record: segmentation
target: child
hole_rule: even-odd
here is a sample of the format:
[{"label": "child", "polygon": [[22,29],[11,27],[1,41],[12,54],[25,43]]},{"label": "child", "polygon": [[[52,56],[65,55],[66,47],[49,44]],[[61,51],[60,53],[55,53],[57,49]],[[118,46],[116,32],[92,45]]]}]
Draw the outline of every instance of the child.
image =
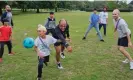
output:
[{"label": "child", "polygon": [[45,63],[47,66],[47,62],[49,62],[50,49],[49,46],[50,44],[54,44],[57,40],[51,36],[47,35],[46,34],[47,31],[45,27],[41,25],[38,25],[38,30],[37,28],[38,36],[35,41],[35,50],[37,53],[39,62],[38,67],[38,73],[37,80],[41,80],[42,74],[43,63]]},{"label": "child", "polygon": [[99,30],[99,16],[96,14],[97,12],[96,8],[95,10],[94,8],[93,13],[91,16],[89,22],[90,20],[90,24],[83,38],[81,39],[85,40],[87,35],[92,28],[94,27],[96,30],[98,34],[98,36],[100,40],[100,41],[104,42],[104,41],[101,34]]},{"label": "child", "polygon": [[48,35],[50,33],[53,35],[55,27],[56,27],[56,21],[54,17],[54,12],[50,12],[50,16],[51,17],[47,18],[46,24],[45,22],[45,26],[47,30],[46,35]]},{"label": "child", "polygon": [[7,22],[10,22],[6,19],[4,19],[3,22],[4,23],[3,26],[0,27],[0,62],[2,62],[2,58],[4,51],[4,45],[6,44],[8,48],[9,54],[9,55],[13,55],[12,48],[11,38],[12,36],[12,30],[10,26],[8,25],[9,23]]},{"label": "child", "polygon": [[131,40],[130,36],[131,38],[131,33],[130,29],[129,29],[127,24],[124,19],[123,20],[120,16],[120,11],[117,9],[116,8],[113,12],[112,16],[113,16],[115,23],[115,33],[117,29],[119,35],[118,36],[118,49],[127,59],[128,57],[128,59],[130,62],[130,69],[133,69],[133,60],[129,54],[126,50],[126,49],[124,48],[129,47],[133,49],[133,46]]}]

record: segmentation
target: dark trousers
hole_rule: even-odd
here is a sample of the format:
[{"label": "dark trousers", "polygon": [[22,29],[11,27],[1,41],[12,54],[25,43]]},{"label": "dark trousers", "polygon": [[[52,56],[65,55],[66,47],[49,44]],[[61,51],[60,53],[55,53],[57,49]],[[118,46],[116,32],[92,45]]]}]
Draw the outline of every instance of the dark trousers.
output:
[{"label": "dark trousers", "polygon": [[38,62],[39,60],[38,67],[38,76],[36,77],[41,78],[42,77],[42,73],[43,65],[44,62],[46,66],[47,62],[49,62],[49,56],[47,56],[43,58],[39,58],[38,56]]},{"label": "dark trousers", "polygon": [[103,25],[104,33],[105,37],[106,35],[106,24],[99,24],[99,31]]},{"label": "dark trousers", "polygon": [[12,49],[12,45],[11,41],[0,41],[0,58],[2,58],[4,51],[4,45],[6,44],[7,45],[9,54],[11,53]]},{"label": "dark trousers", "polygon": [[50,32],[53,36],[55,31],[53,30],[55,30],[54,27],[53,29],[47,29],[46,35],[48,35]]}]

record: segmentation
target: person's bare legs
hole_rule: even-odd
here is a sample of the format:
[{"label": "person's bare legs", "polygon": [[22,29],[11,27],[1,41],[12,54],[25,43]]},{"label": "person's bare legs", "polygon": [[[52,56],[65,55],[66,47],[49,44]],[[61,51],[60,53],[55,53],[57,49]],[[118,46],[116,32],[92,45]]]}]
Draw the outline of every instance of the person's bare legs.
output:
[{"label": "person's bare legs", "polygon": [[130,63],[130,69],[133,69],[133,60],[130,55],[126,50],[125,47],[121,46],[118,47],[118,48],[121,53],[126,57],[129,59]]},{"label": "person's bare legs", "polygon": [[65,47],[62,45],[61,46],[61,52],[64,52]]},{"label": "person's bare legs", "polygon": [[125,47],[121,46],[118,46],[119,51],[127,58],[128,58],[131,63],[132,59],[130,55],[126,50]]},{"label": "person's bare legs", "polygon": [[65,48],[62,44],[61,46],[61,50],[60,55],[63,60],[65,58],[64,51]]},{"label": "person's bare legs", "polygon": [[60,62],[60,58],[61,46],[55,46],[56,54],[56,58],[58,69],[63,69],[63,67],[62,67]]},{"label": "person's bare legs", "polygon": [[55,46],[56,54],[56,59],[57,63],[60,62],[60,58],[61,46]]}]

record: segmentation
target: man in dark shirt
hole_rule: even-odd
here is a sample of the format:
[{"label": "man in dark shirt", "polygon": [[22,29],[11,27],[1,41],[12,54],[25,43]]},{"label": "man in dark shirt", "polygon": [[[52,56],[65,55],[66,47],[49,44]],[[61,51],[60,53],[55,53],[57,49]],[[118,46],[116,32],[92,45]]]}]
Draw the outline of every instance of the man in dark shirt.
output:
[{"label": "man in dark shirt", "polygon": [[56,27],[54,32],[56,32],[52,35],[56,40],[57,38],[57,42],[54,44],[56,51],[56,57],[58,69],[63,69],[62,65],[61,67],[60,58],[61,46],[63,46],[67,48],[68,52],[72,52],[72,50],[71,45],[70,47],[66,40],[66,37],[65,32],[66,26],[67,24],[65,19],[61,19],[59,22],[59,26],[58,24],[57,27]]},{"label": "man in dark shirt", "polygon": [[[65,35],[66,41],[71,42],[70,38],[69,29],[69,24],[68,23],[66,24]],[[61,49],[60,55],[63,60],[65,57],[64,51],[65,49],[65,45],[64,47],[62,44]],[[66,22],[67,22],[67,21],[66,20]]]}]

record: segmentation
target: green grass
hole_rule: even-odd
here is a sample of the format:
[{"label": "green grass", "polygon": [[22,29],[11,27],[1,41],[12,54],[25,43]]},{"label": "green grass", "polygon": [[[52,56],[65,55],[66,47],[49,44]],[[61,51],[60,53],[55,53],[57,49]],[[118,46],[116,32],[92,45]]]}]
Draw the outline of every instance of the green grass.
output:
[{"label": "green grass", "polygon": [[[52,50],[50,60],[48,67],[43,68],[43,80],[133,80],[133,71],[129,70],[129,64],[123,64],[121,61],[125,59],[123,55],[117,50],[117,40],[114,40],[113,34],[113,30],[114,26],[113,25],[111,13],[109,13],[109,21],[107,29],[107,36],[103,38],[107,41],[104,43],[98,41],[98,37],[96,36],[96,32],[93,28],[88,35],[87,40],[83,41],[82,38],[86,30],[89,23],[88,20],[88,15],[91,13],[85,12],[63,12],[59,13],[55,13],[56,19],[58,24],[59,19],[63,18],[67,19],[70,26],[70,31],[72,42],[71,44],[73,48],[73,52],[71,53],[65,53],[67,57],[63,60],[61,59],[62,64],[65,69],[63,70],[58,70],[55,63],[55,51],[53,47],[54,46],[51,46]],[[3,58],[3,63],[0,63],[0,80],[36,80],[37,72],[37,66],[38,62],[37,60],[37,56],[34,50],[32,49],[27,49],[23,48],[22,43],[23,39],[26,37],[31,37],[36,38],[37,34],[36,29],[38,24],[44,24],[44,20],[49,16],[49,14],[45,14],[41,13],[42,14],[25,14],[17,15],[13,16],[15,25],[13,31],[13,39],[14,37],[13,44],[13,50],[16,54],[13,56],[8,56],[7,46],[5,46],[5,50]],[[132,32],[133,30],[133,26],[132,22],[133,14],[131,13],[121,13],[121,15],[127,22]],[[133,50],[132,52],[129,48],[128,50],[131,54],[133,57]],[[27,34],[28,32],[28,36],[24,36],[25,31]],[[101,31],[103,35],[103,30],[101,30]]]}]

